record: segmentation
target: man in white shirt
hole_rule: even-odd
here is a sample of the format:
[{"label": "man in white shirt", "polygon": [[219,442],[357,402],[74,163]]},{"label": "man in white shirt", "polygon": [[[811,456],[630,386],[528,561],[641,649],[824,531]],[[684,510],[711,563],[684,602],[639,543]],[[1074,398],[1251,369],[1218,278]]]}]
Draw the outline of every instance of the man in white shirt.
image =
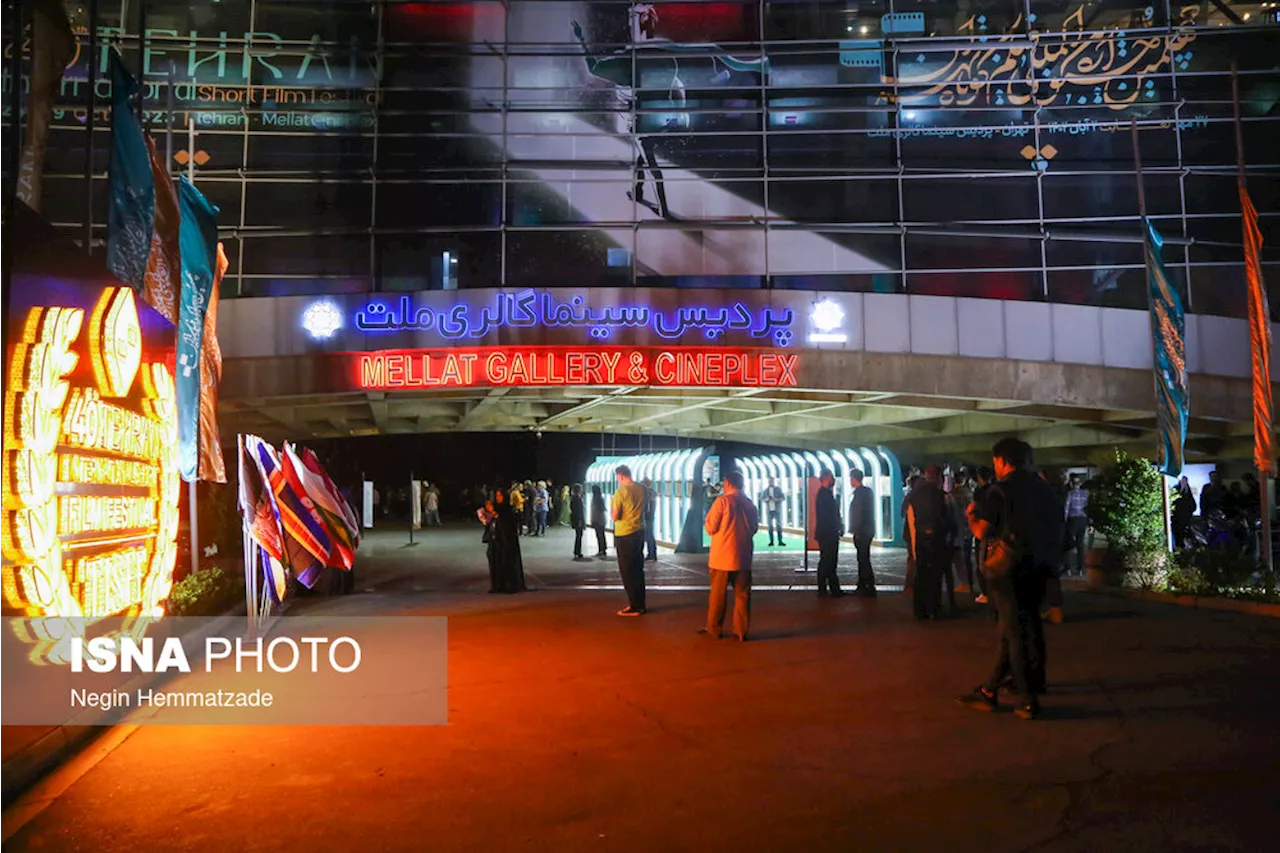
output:
[{"label": "man in white shirt", "polygon": [[782,531],[782,516],[786,495],[773,478],[769,478],[767,487],[761,496],[766,512],[767,524],[770,538],[769,546],[774,546],[775,532],[778,546],[784,546]]}]

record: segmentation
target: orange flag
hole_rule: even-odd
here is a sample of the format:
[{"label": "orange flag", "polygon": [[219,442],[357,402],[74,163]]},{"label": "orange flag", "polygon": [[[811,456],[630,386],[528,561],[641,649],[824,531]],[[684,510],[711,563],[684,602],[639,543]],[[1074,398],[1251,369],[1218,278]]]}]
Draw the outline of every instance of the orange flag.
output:
[{"label": "orange flag", "polygon": [[1257,214],[1245,187],[1241,183],[1240,192],[1243,216],[1244,244],[1252,360],[1254,430],[1255,436],[1255,465],[1261,473],[1273,473],[1274,461],[1272,415],[1273,409],[1270,372],[1271,342],[1270,316],[1267,296],[1263,284],[1260,260],[1262,240]]},{"label": "orange flag", "polygon": [[222,370],[222,358],[217,336],[217,312],[220,284],[229,264],[223,245],[220,241],[217,247],[217,261],[209,303],[205,316],[201,362],[201,389],[199,411],[199,479],[210,482],[226,483],[226,475],[216,417],[217,392]]}]

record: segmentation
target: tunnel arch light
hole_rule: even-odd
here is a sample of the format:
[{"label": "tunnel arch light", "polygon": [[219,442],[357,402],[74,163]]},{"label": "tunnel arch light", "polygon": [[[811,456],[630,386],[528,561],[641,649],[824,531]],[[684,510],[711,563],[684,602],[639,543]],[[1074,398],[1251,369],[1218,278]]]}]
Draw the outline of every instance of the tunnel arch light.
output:
[{"label": "tunnel arch light", "polygon": [[712,448],[701,447],[644,454],[600,456],[586,468],[585,483],[589,493],[591,485],[599,485],[607,503],[616,489],[615,468],[624,464],[629,466],[636,481],[650,480],[655,494],[654,537],[668,547],[678,547],[685,542],[701,542],[702,517],[696,519],[698,531],[696,538],[686,527],[695,521],[689,510],[701,505],[701,473],[712,456]]},{"label": "tunnel arch light", "polygon": [[876,542],[882,545],[901,545],[901,507],[903,495],[898,459],[886,447],[833,448],[810,451],[788,451],[738,458],[738,465],[753,476],[758,484],[749,494],[756,501],[768,477],[776,478],[787,496],[783,519],[784,527],[794,532],[801,532],[804,526],[804,508],[807,497],[807,479],[825,468],[832,470],[837,482],[837,503],[841,517],[847,520],[850,472],[855,466],[863,471],[876,497]]}]

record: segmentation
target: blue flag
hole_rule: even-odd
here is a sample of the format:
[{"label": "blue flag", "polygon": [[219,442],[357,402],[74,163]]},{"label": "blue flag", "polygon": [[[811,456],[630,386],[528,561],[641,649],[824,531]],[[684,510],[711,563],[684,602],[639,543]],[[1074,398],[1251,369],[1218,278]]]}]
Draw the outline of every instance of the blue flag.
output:
[{"label": "blue flag", "polygon": [[112,86],[111,145],[108,181],[109,195],[107,247],[107,267],[114,275],[140,292],[143,288],[155,221],[155,187],[148,148],[132,102],[139,92],[138,84],[125,68],[117,52],[113,49],[108,56]]},{"label": "blue flag", "polygon": [[1145,255],[1150,307],[1150,321],[1153,338],[1153,367],[1155,384],[1157,421],[1161,442],[1162,458],[1157,467],[1169,477],[1179,477],[1183,466],[1183,452],[1189,413],[1189,397],[1185,353],[1185,320],[1181,296],[1171,283],[1161,257],[1163,239],[1150,220],[1144,220],[1146,229]]},{"label": "blue flag", "polygon": [[176,363],[176,395],[179,441],[179,471],[184,481],[192,482],[198,479],[199,445],[199,414],[201,387],[201,363],[205,317],[214,283],[217,247],[217,210],[184,175],[179,184],[181,279],[177,332]]}]

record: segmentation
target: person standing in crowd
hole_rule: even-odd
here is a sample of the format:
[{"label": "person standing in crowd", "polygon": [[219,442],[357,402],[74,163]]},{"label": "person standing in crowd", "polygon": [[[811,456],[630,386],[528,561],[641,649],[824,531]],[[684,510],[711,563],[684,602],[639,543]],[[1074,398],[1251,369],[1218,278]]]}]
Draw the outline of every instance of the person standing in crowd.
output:
[{"label": "person standing in crowd", "polygon": [[582,485],[575,484],[570,491],[567,504],[569,510],[570,524],[575,533],[574,548],[574,559],[580,561],[588,559],[582,554],[582,541],[586,526],[586,517]]},{"label": "person standing in crowd", "polygon": [[1041,612],[1047,580],[1061,560],[1064,531],[1062,506],[1051,486],[1032,471],[1032,449],[1024,442],[1010,436],[996,443],[991,454],[998,483],[983,495],[981,504],[975,503],[968,516],[973,536],[986,542],[988,556],[982,567],[987,576],[988,594],[998,615],[999,646],[995,666],[987,681],[959,700],[963,706],[990,712],[998,707],[997,691],[1011,681],[1018,698],[1014,714],[1023,719],[1034,719],[1040,715],[1040,697],[1046,689],[1046,653]]},{"label": "person standing in crowd", "polygon": [[734,591],[733,632],[739,641],[746,642],[748,635],[752,576],[753,538],[759,527],[758,510],[742,491],[744,483],[742,473],[733,470],[725,476],[722,494],[715,499],[707,515],[705,528],[710,538],[709,566],[711,586],[706,626],[699,631],[717,639],[721,636],[725,616],[727,587],[732,584]]},{"label": "person standing in crowd", "polygon": [[[567,526],[572,527],[572,509],[571,505],[572,489],[568,484],[561,487],[560,495],[559,511],[557,521],[558,526]],[[581,486],[578,486],[580,499],[581,497]]]},{"label": "person standing in crowd", "polygon": [[484,537],[487,547],[491,584],[490,593],[514,593],[526,590],[519,540],[519,524],[505,491],[499,487],[494,490],[493,498],[476,513],[486,528]]},{"label": "person standing in crowd", "polygon": [[841,590],[838,572],[838,557],[839,541],[843,531],[836,502],[833,494],[834,476],[830,469],[822,469],[819,475],[820,485],[815,502],[814,538],[818,541],[820,556],[817,572],[818,592],[819,597],[842,597],[845,593]]},{"label": "person standing in crowd", "polygon": [[516,519],[517,529],[518,534],[523,534],[523,524],[524,510],[527,499],[527,497],[519,482],[513,482],[509,490],[509,503]]},{"label": "person standing in crowd", "polygon": [[958,580],[955,586],[957,592],[971,592],[974,585],[973,558],[973,540],[968,528],[966,517],[967,509],[973,501],[973,495],[969,469],[961,467],[950,492],[952,505],[955,512],[956,547],[954,561],[954,568]]},{"label": "person standing in crowd", "polygon": [[597,558],[602,559],[607,558],[607,548],[606,531],[607,523],[606,508],[602,491],[599,485],[592,484],[591,489],[591,499],[590,524],[595,532],[597,543]]},{"label": "person standing in crowd", "polygon": [[524,497],[521,522],[524,531],[529,535],[534,535],[536,530],[535,511],[536,507],[535,494],[535,487],[532,481],[526,480],[523,484],[521,490]]},{"label": "person standing in crowd", "polygon": [[903,594],[913,594],[917,569],[917,563],[910,544],[910,530],[906,510],[912,493],[922,478],[918,474],[912,474],[906,479],[902,508],[902,540],[907,543],[907,552],[906,571]]},{"label": "person standing in crowd", "polygon": [[1215,470],[1209,474],[1209,482],[1202,488],[1199,501],[1201,517],[1206,518],[1214,512],[1225,512],[1228,492],[1221,480],[1221,475],[1219,471]]},{"label": "person standing in crowd", "polygon": [[439,508],[440,491],[434,484],[424,483],[423,498],[424,511],[423,526],[442,527]]},{"label": "person standing in crowd", "polygon": [[1089,525],[1087,510],[1089,492],[1082,487],[1082,481],[1080,475],[1072,475],[1069,480],[1069,488],[1064,505],[1067,543],[1069,551],[1075,550],[1075,574],[1081,576],[1085,574],[1085,538]]},{"label": "person standing in crowd", "polygon": [[1186,476],[1182,476],[1176,488],[1177,493],[1171,508],[1171,523],[1176,549],[1183,549],[1189,546],[1191,523],[1192,518],[1196,512],[1197,506],[1193,491]]},{"label": "person standing in crowd", "polygon": [[[984,543],[980,538],[974,537],[975,564],[977,568],[976,577],[980,593],[975,597],[975,602],[979,604],[989,604],[989,599],[986,593],[986,580],[981,568],[985,560],[986,551]],[[970,506],[982,506],[988,492],[992,487],[994,480],[994,474],[991,468],[987,466],[980,466],[976,473],[976,485]],[[969,507],[966,507],[966,527],[971,529],[968,520]]]},{"label": "person standing in crowd", "polygon": [[533,525],[533,536],[545,536],[549,509],[549,493],[545,481],[538,481],[533,492],[533,510],[534,516]]},{"label": "person standing in crowd", "polygon": [[643,482],[645,496],[643,517],[644,521],[644,542],[647,561],[654,561],[658,560],[656,537],[656,518],[657,494],[650,479],[646,478]]},{"label": "person standing in crowd", "polygon": [[876,528],[875,517],[875,496],[872,490],[864,484],[864,473],[857,468],[850,470],[850,482],[852,494],[849,512],[849,531],[852,536],[857,555],[858,577],[855,595],[873,598],[876,594],[874,573],[870,558],[871,544],[875,537]]},{"label": "person standing in crowd", "polygon": [[614,523],[614,543],[620,573],[628,599],[628,605],[617,613],[621,616],[638,616],[646,613],[644,565],[644,514],[645,492],[644,487],[634,481],[629,466],[620,464],[615,470],[618,486],[612,497],[611,516]]},{"label": "person standing in crowd", "polygon": [[909,552],[914,557],[916,569],[913,591],[913,610],[917,620],[936,619],[941,609],[941,600],[943,573],[949,571],[950,556],[949,541],[954,535],[952,528],[952,510],[941,487],[942,473],[938,465],[928,465],[922,478],[912,489],[907,503],[906,514],[909,534],[907,538]]},{"label": "person standing in crowd", "polygon": [[776,534],[776,543],[779,547],[784,545],[782,524],[783,510],[785,504],[786,496],[782,489],[776,484],[775,478],[770,477],[768,481],[768,485],[761,496],[761,500],[765,507],[769,539],[769,546],[775,546],[775,532]]}]

